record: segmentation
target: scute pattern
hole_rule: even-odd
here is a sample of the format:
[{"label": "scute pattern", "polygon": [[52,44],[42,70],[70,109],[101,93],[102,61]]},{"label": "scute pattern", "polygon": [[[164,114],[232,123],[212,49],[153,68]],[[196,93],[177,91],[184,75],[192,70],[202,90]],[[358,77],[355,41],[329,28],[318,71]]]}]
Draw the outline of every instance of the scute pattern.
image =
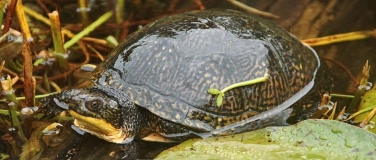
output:
[{"label": "scute pattern", "polygon": [[[107,61],[94,72],[93,79],[98,84],[116,86],[127,94],[134,103],[167,120],[193,128],[205,131],[211,131],[249,118],[277,107],[314,80],[315,73],[319,66],[317,56],[312,51],[302,44],[293,36],[271,22],[260,18],[233,11],[205,11],[201,12],[191,12],[163,18],[148,25],[133,35],[116,50],[112,52]],[[262,77],[267,75],[270,77],[267,82],[233,89],[225,93],[225,98],[221,107],[216,106],[215,97],[207,93],[208,88],[223,89],[229,85]],[[275,116],[275,121],[287,117]],[[264,119],[271,115],[264,115]]]}]

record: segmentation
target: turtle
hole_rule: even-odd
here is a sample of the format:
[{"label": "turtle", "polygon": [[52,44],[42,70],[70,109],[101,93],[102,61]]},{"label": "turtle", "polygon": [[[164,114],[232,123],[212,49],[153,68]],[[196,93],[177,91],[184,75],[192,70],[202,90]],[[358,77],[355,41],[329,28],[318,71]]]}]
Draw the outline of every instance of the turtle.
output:
[{"label": "turtle", "polygon": [[[319,92],[323,90],[320,81],[320,60],[316,52],[310,47],[302,43],[294,36],[270,20],[236,11],[230,10],[206,10],[202,11],[192,11],[163,17],[147,25],[130,35],[109,54],[106,60],[97,66],[90,76],[91,86],[84,88],[66,90],[40,100],[41,105],[39,110],[47,114],[57,114],[56,108],[67,110],[74,119],[74,126],[84,131],[110,142],[122,144],[128,143],[136,138],[147,141],[178,142],[194,137],[206,137],[210,136],[234,134],[253,130],[268,126],[288,125],[298,116],[314,107],[312,101],[319,101]],[[241,83],[223,93],[219,100],[219,95],[207,93],[211,89],[221,89]],[[262,77],[266,77],[265,81],[252,84],[244,83]]]}]

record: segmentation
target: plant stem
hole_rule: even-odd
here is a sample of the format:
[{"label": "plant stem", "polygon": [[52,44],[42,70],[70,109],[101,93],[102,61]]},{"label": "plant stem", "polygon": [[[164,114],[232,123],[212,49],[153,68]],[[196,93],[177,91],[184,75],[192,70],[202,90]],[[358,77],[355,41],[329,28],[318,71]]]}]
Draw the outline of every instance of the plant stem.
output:
[{"label": "plant stem", "polygon": [[20,123],[16,113],[18,108],[18,104],[12,86],[12,81],[9,75],[8,75],[6,80],[2,81],[2,87],[4,91],[6,94],[8,100],[12,102],[8,104],[9,108],[8,113],[11,121],[12,127],[16,127],[18,136],[23,144],[24,143],[28,140],[24,137],[23,130]]},{"label": "plant stem", "polygon": [[[59,92],[54,92],[52,93],[40,95],[36,95],[35,97],[36,99],[41,98],[47,97],[54,94],[57,94]],[[23,100],[26,98],[24,97],[15,97],[15,101],[16,99],[17,101],[19,100]],[[0,99],[0,102],[6,102],[6,99]]]},{"label": "plant stem", "polygon": [[[47,25],[51,26],[50,20],[45,17],[42,15],[29,8],[25,6],[23,6],[23,9],[25,13],[34,18],[46,24]],[[73,33],[66,29],[62,28],[62,32],[67,36],[71,38],[75,36]]]},{"label": "plant stem", "polygon": [[24,39],[27,40],[29,42],[33,41],[33,37],[31,35],[29,27],[26,19],[25,14],[23,9],[22,0],[18,0],[16,7],[16,13],[21,27],[22,31],[26,38]]},{"label": "plant stem", "polygon": [[343,98],[354,98],[354,95],[349,95],[339,94],[335,94],[331,93],[330,96],[334,97]]},{"label": "plant stem", "polygon": [[267,77],[262,77],[254,79],[253,79],[249,81],[247,81],[236,83],[225,88],[220,91],[223,93],[224,93],[229,90],[235,88],[245,86],[254,84],[264,82],[269,78]]},{"label": "plant stem", "polygon": [[[115,12],[116,18],[116,24],[119,25],[124,21],[123,15],[124,13],[124,0],[117,0],[116,9],[115,8],[116,14]],[[119,28],[118,30],[116,30],[115,36],[118,40],[120,37],[120,31],[121,31]]]},{"label": "plant stem", "polygon": [[4,11],[6,3],[5,1],[0,1],[0,26],[4,25],[3,24],[4,14],[3,10]]},{"label": "plant stem", "polygon": [[343,42],[348,41],[354,41],[364,39],[371,37],[375,37],[376,35],[376,30],[372,30],[374,31],[361,31],[345,33],[322,37],[303,40],[301,41],[312,47],[315,46],[320,46],[327,45],[335,43]]},{"label": "plant stem", "polygon": [[89,21],[87,13],[87,0],[79,0],[79,9],[80,7],[79,12],[81,13],[81,17],[83,26],[87,26],[89,25]]},{"label": "plant stem", "polygon": [[64,70],[62,71],[67,71],[69,68],[66,58],[67,55],[66,54],[63,44],[63,37],[61,33],[61,28],[60,24],[59,15],[57,11],[53,11],[53,12],[48,14],[48,15],[50,19],[52,35],[54,46],[54,55],[57,59],[58,64],[60,69]]},{"label": "plant stem", "polygon": [[87,27],[75,36],[70,40],[64,44],[64,48],[66,49],[70,48],[73,44],[77,43],[80,39],[91,32],[96,28],[102,24],[110,18],[113,14],[113,13],[114,12],[110,11],[104,14],[100,17],[94,22]]},{"label": "plant stem", "polygon": [[24,41],[23,47],[22,49],[22,53],[24,60],[23,68],[24,78],[24,91],[26,103],[26,105],[30,107],[35,106],[35,83],[34,85],[35,80],[33,76],[33,67],[32,58],[30,52],[30,48],[29,43],[28,41]]},{"label": "plant stem", "polygon": [[[50,119],[57,120],[72,120],[75,118],[68,116],[56,116],[53,118]],[[0,115],[10,115],[10,114],[9,110],[0,109]],[[33,115],[33,118],[39,119],[45,116],[45,115],[40,113],[38,114]],[[17,111],[15,111],[11,113],[14,113],[14,115],[19,116],[21,115],[21,112]]]},{"label": "plant stem", "polygon": [[17,4],[17,0],[11,0],[11,1],[7,7],[5,8],[7,8],[6,12],[7,12],[5,20],[4,26],[2,30],[2,35],[3,35],[9,31],[11,22],[12,22],[15,9]]}]

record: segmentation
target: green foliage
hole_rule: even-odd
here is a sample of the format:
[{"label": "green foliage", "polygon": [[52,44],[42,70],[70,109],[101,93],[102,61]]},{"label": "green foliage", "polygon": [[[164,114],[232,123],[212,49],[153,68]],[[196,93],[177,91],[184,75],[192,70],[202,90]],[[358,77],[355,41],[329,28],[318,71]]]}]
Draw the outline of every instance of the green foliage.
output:
[{"label": "green foliage", "polygon": [[208,90],[208,93],[213,95],[217,95],[216,104],[219,108],[221,106],[223,101],[224,93],[217,89],[213,88],[212,88]]},{"label": "green foliage", "polygon": [[[372,89],[366,92],[365,93],[363,96],[359,106],[358,112],[363,114],[361,114],[357,115],[354,120],[356,122],[360,122],[367,117],[367,116],[376,106],[376,87],[373,87]],[[375,133],[376,133],[376,127],[367,127],[367,130],[372,132]],[[373,116],[373,117],[370,121],[376,122],[376,116]]]},{"label": "green foliage", "polygon": [[156,159],[247,159],[370,159],[375,156],[376,140],[376,135],[359,128],[339,121],[329,120],[316,120],[310,119],[291,126],[277,127],[269,127],[251,132],[234,135],[217,137],[212,137],[205,139],[195,139],[186,141],[181,144],[163,152]]},{"label": "green foliage", "polygon": [[213,88],[212,88],[208,90],[208,93],[214,95],[223,94],[220,90]]}]

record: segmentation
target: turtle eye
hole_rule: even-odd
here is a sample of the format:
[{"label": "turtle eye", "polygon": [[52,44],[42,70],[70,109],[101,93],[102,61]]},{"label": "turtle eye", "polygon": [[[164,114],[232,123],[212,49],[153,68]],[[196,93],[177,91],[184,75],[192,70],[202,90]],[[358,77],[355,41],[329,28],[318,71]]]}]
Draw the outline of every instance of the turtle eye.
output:
[{"label": "turtle eye", "polygon": [[94,99],[94,100],[87,101],[85,104],[86,108],[91,111],[96,111],[97,109],[102,107],[102,101],[98,99]]}]

